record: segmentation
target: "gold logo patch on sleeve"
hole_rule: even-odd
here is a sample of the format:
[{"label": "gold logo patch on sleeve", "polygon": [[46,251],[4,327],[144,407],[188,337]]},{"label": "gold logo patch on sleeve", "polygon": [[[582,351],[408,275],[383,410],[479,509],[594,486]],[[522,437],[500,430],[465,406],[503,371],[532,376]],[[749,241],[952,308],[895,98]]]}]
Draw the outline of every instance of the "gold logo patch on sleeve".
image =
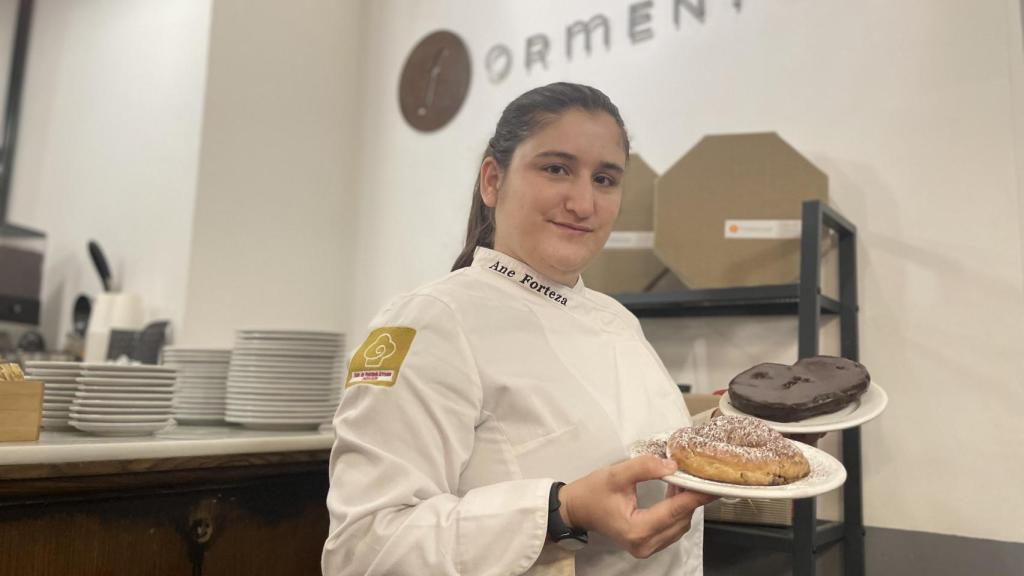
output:
[{"label": "gold logo patch on sleeve", "polygon": [[350,364],[345,386],[347,388],[357,384],[367,384],[391,388],[397,381],[399,370],[410,348],[416,333],[415,329],[407,327],[383,327],[372,331],[353,357]]}]

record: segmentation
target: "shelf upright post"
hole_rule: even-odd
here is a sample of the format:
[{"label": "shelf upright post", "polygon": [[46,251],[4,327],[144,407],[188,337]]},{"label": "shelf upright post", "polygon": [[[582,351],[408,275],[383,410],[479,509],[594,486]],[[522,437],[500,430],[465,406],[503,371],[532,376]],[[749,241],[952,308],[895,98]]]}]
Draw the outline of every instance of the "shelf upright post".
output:
[{"label": "shelf upright post", "polygon": [[[842,452],[844,464],[847,470],[847,479],[843,488],[844,538],[843,560],[845,576],[863,576],[865,572],[865,545],[864,541],[861,451],[861,431],[859,426],[842,431]],[[856,228],[839,217],[831,215],[843,225],[836,226],[839,239],[839,284],[841,347],[841,356],[859,362],[859,343],[856,250]]]},{"label": "shelf upright post", "polygon": [[[803,358],[818,355],[821,306],[820,298],[822,215],[821,204],[816,201],[803,202],[802,209],[801,246],[798,313],[798,357]],[[817,519],[815,498],[806,498],[793,501],[793,576],[814,576],[816,570],[815,539]]]}]

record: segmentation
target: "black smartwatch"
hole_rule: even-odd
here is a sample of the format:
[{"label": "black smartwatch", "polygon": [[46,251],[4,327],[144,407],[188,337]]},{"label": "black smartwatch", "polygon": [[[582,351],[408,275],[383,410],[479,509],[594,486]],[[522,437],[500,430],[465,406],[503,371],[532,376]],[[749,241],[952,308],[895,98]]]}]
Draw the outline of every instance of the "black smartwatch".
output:
[{"label": "black smartwatch", "polygon": [[588,542],[588,531],[570,527],[563,522],[559,510],[560,506],[559,491],[565,484],[561,482],[556,482],[551,486],[549,497],[547,532],[548,539],[565,549],[571,551],[581,550]]}]

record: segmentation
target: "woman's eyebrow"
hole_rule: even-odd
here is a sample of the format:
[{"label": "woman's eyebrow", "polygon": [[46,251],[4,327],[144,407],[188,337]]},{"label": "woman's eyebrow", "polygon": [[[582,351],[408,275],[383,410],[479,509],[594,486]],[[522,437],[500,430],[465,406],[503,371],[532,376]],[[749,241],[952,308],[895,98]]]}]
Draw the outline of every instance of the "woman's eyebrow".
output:
[{"label": "woman's eyebrow", "polygon": [[[577,156],[567,152],[555,150],[539,152],[534,158],[557,158],[568,162],[577,163],[579,159]],[[604,170],[619,173],[619,174],[624,173],[624,168],[621,166],[613,162],[604,161],[599,164],[600,168]]]}]

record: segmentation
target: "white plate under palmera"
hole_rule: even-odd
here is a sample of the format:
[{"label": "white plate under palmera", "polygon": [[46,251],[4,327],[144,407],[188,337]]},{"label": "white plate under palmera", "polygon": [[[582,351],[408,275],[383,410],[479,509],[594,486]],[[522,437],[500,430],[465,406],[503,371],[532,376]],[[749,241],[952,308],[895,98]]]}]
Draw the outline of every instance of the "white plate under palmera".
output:
[{"label": "white plate under palmera", "polygon": [[[790,441],[802,451],[810,466],[809,476],[788,484],[773,486],[750,486],[726,483],[701,478],[682,471],[661,478],[666,482],[688,489],[707,494],[726,497],[772,499],[784,499],[788,500],[812,497],[832,491],[844,483],[847,475],[846,470],[840,462],[826,452],[803,443]],[[644,453],[643,446],[651,440],[665,441],[671,433],[666,432],[636,443],[631,448],[631,456],[638,456]]]}]

